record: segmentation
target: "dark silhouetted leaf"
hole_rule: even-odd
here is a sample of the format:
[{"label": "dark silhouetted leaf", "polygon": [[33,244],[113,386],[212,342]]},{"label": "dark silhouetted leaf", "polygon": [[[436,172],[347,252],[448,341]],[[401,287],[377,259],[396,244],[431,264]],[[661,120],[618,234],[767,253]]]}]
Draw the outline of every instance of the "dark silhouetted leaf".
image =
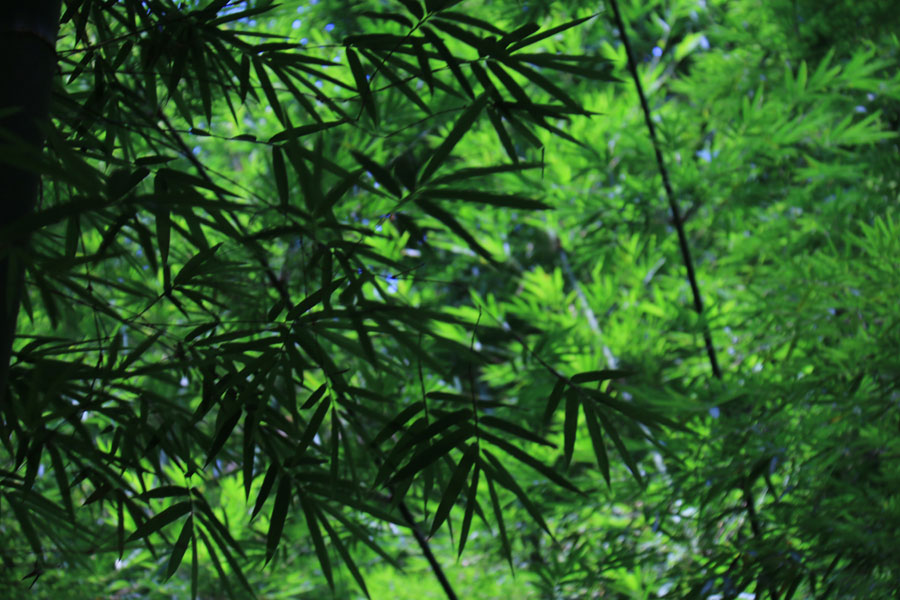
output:
[{"label": "dark silhouetted leaf", "polygon": [[354,157],[365,169],[371,173],[374,179],[388,191],[399,198],[402,194],[400,187],[388,170],[375,162],[363,153],[356,151],[351,151]]},{"label": "dark silhouetted leaf", "polygon": [[440,145],[432,154],[421,175],[420,181],[425,182],[429,181],[431,177],[446,160],[456,145],[471,128],[480,115],[487,101],[487,94],[482,94],[462,113]]},{"label": "dark silhouetted leaf", "polygon": [[130,541],[144,538],[158,531],[192,510],[192,503],[189,501],[184,501],[168,507],[158,514],[144,522],[128,537],[126,541]]},{"label": "dark silhouetted leaf", "polygon": [[175,572],[178,568],[189,545],[194,538],[193,529],[193,517],[189,516],[186,520],[172,550],[164,575],[163,579],[168,580]]},{"label": "dark silhouetted leaf", "polygon": [[301,506],[304,513],[308,529],[311,535],[318,560],[329,586],[334,590],[334,583],[330,560],[319,525],[319,520],[325,520],[318,513],[316,506],[311,497],[301,492],[300,497]]},{"label": "dark silhouetted leaf", "polygon": [[373,96],[370,89],[368,78],[363,68],[356,51],[352,48],[348,47],[346,51],[347,60],[356,84],[356,88],[359,94],[363,106],[374,124],[378,125],[378,115]]},{"label": "dark silhouetted leaf", "polygon": [[282,475],[280,479],[274,502],[269,524],[266,540],[266,556],[265,560],[267,564],[273,557],[281,538],[293,491],[293,485],[290,477],[286,475]]},{"label": "dark silhouetted leaf", "polygon": [[526,210],[546,210],[552,207],[536,200],[521,196],[513,195],[497,194],[468,189],[438,188],[422,192],[420,196],[435,199],[449,199],[509,208],[516,208]]},{"label": "dark silhouetted leaf", "polygon": [[417,19],[420,20],[424,17],[424,11],[421,5],[418,0],[396,0],[401,4]]},{"label": "dark silhouetted leaf", "polygon": [[430,537],[434,535],[449,515],[451,509],[455,503],[467,480],[469,471],[474,463],[478,450],[477,445],[471,443],[465,451],[443,492],[441,501],[435,513],[430,533]]}]

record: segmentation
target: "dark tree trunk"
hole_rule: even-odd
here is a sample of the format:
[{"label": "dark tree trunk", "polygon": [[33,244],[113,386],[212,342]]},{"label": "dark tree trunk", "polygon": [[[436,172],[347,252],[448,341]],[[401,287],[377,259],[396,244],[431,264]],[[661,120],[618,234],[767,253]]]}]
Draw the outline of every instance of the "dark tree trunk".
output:
[{"label": "dark tree trunk", "polygon": [[[4,1],[0,4],[0,144],[11,150],[19,144],[39,149],[43,142],[42,127],[48,122],[51,88],[56,66],[55,46],[59,22],[61,0],[38,0]],[[7,234],[0,237],[0,408],[4,404],[8,383],[8,371],[19,306],[23,291],[24,271],[22,261],[16,259],[17,251]],[[0,233],[33,210],[38,195],[40,179],[38,174],[18,168],[0,159]]]}]

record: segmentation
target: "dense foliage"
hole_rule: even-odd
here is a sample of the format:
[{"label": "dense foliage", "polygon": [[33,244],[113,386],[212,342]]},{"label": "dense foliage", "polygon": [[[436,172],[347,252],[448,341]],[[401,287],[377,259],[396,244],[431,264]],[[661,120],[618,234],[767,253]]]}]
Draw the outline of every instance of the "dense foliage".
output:
[{"label": "dense foliage", "polygon": [[[892,2],[717,0],[622,1],[601,7],[588,2],[400,0],[340,2],[64,0],[61,11],[44,151],[5,133],[0,144],[3,172],[43,177],[34,210],[0,212],[0,247],[7,307],[15,305],[17,264],[25,273],[8,381],[0,388],[0,596],[11,598],[531,597],[536,598],[889,598],[898,580],[900,517],[900,328],[900,218],[897,214],[900,44]],[[0,13],[1,36],[33,36],[11,9]],[[0,110],[9,130],[26,98]]]}]

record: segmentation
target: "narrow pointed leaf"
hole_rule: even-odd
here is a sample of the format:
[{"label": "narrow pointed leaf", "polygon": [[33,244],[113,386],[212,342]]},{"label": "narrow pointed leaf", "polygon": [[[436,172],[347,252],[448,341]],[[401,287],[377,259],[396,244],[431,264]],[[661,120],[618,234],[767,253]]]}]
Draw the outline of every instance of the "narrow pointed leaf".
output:
[{"label": "narrow pointed leaf", "polygon": [[612,422],[603,414],[602,410],[595,409],[596,414],[602,424],[604,429],[611,439],[628,467],[635,479],[639,484],[643,483],[640,471],[631,454],[627,449],[625,445]]},{"label": "narrow pointed leaf", "polygon": [[292,139],[297,139],[305,137],[318,132],[328,130],[348,122],[342,118],[338,120],[311,124],[296,127],[292,127],[272,136],[267,142],[269,144],[275,144]]},{"label": "narrow pointed leaf", "polygon": [[351,151],[352,154],[359,164],[369,172],[377,182],[392,194],[398,198],[402,196],[402,192],[399,185],[387,169],[374,161],[363,153],[356,151]]},{"label": "narrow pointed leaf", "polygon": [[462,429],[451,432],[420,451],[410,459],[409,463],[397,472],[391,479],[395,481],[401,481],[411,478],[420,471],[426,467],[432,464],[453,449],[472,436],[473,431],[469,429]]},{"label": "narrow pointed leaf", "polygon": [[187,283],[194,277],[204,272],[204,267],[208,265],[218,250],[222,246],[221,242],[205,250],[202,250],[190,258],[180,270],[173,280],[173,286],[183,285]]},{"label": "narrow pointed leaf", "polygon": [[479,19],[468,14],[455,11],[445,11],[440,12],[440,19],[447,19],[482,29],[490,32],[496,35],[501,36],[505,35],[504,31],[489,22]]},{"label": "narrow pointed leaf", "polygon": [[562,378],[558,378],[555,383],[548,400],[542,420],[545,424],[549,424],[552,416],[556,411],[562,398],[563,393],[567,384],[566,380]]},{"label": "narrow pointed leaf", "polygon": [[374,124],[378,125],[378,115],[367,77],[355,49],[347,46],[346,51],[347,59],[363,106]]},{"label": "narrow pointed leaf", "polygon": [[421,30],[428,41],[434,46],[442,60],[447,64],[465,94],[471,98],[475,98],[474,93],[468,81],[464,76],[459,66],[459,61],[450,52],[441,38],[428,26],[423,26]]},{"label": "narrow pointed leaf", "polygon": [[434,199],[448,199],[507,208],[515,208],[525,210],[547,210],[553,207],[542,202],[523,196],[492,193],[469,189],[440,188],[422,192],[421,196]]},{"label": "narrow pointed leaf", "polygon": [[318,560],[327,581],[332,590],[334,590],[334,583],[330,560],[318,522],[321,518],[311,497],[301,492],[300,497],[301,506],[304,513],[308,529],[311,535]]},{"label": "narrow pointed leaf", "polygon": [[321,403],[311,418],[307,425],[302,437],[298,443],[294,456],[298,459],[304,454],[307,448],[312,442],[316,435],[332,403],[326,401]]},{"label": "narrow pointed leaf", "polygon": [[209,447],[209,451],[205,465],[209,465],[227,441],[239,421],[242,414],[242,410],[239,405],[232,408],[233,412],[226,418],[223,421],[214,438]]},{"label": "narrow pointed leaf", "polygon": [[491,415],[482,415],[479,420],[479,424],[498,429],[521,439],[549,447],[556,448],[554,444],[546,440],[539,435],[511,421],[507,420]]},{"label": "narrow pointed leaf", "polygon": [[564,428],[564,455],[565,463],[567,467],[571,464],[576,438],[579,408],[580,404],[577,395],[570,390],[566,397],[565,417]]},{"label": "narrow pointed leaf", "polygon": [[557,34],[579,25],[599,15],[599,12],[585,17],[573,20],[556,27],[531,35],[512,45],[509,49],[510,52],[526,47],[544,39],[551,37]]},{"label": "narrow pointed leaf", "polygon": [[323,383],[308,397],[306,401],[301,407],[302,410],[307,410],[313,407],[324,395],[327,390],[327,384]]},{"label": "narrow pointed leaf", "polygon": [[173,575],[180,565],[187,549],[194,537],[193,532],[193,517],[189,516],[186,520],[172,550],[164,575],[163,580],[167,580]]},{"label": "narrow pointed leaf", "polygon": [[416,0],[398,0],[398,2],[404,6],[416,19],[421,20],[424,16],[424,11],[421,4]]},{"label": "narrow pointed leaf", "polygon": [[503,510],[500,504],[498,495],[495,488],[492,478],[487,478],[488,488],[495,519],[497,523],[501,544],[501,551],[508,562],[512,572],[514,569],[511,548],[507,532],[503,515]]},{"label": "narrow pointed leaf", "polygon": [[363,577],[357,565],[338,534],[328,521],[320,514],[318,520],[327,533],[332,544],[335,548],[356,582],[367,598],[371,598]]},{"label": "narrow pointed leaf", "polygon": [[541,168],[542,164],[538,162],[522,162],[520,163],[506,164],[483,167],[469,167],[438,177],[433,180],[433,184],[444,184],[476,178],[485,177],[500,173],[509,173]]},{"label": "narrow pointed leaf", "polygon": [[540,28],[540,26],[534,23],[527,23],[507,34],[503,35],[498,43],[502,46],[507,46],[537,32]]},{"label": "narrow pointed leaf", "polygon": [[416,402],[403,410],[383,428],[372,441],[372,446],[378,446],[396,432],[400,430],[410,419],[424,409],[424,403],[420,402]]},{"label": "narrow pointed leaf", "polygon": [[633,371],[609,369],[604,370],[590,371],[577,374],[571,377],[572,383],[581,384],[595,382],[600,382],[615,379],[622,379],[635,375]]},{"label": "narrow pointed leaf", "polygon": [[496,133],[500,142],[510,159],[515,164],[519,162],[519,156],[514,144],[502,121],[500,114],[494,108],[489,108],[487,112],[490,122]]},{"label": "narrow pointed leaf", "polygon": [[486,250],[469,232],[466,228],[461,225],[452,215],[436,204],[420,198],[416,202],[425,212],[442,223],[454,233],[464,240],[471,249],[483,257],[489,262],[493,264],[497,262],[491,253]]},{"label": "narrow pointed leaf", "polygon": [[269,78],[262,60],[254,56],[253,61],[253,66],[260,84],[272,110],[281,123],[285,123],[283,111],[276,92]]},{"label": "narrow pointed leaf", "polygon": [[475,509],[477,502],[477,493],[480,471],[479,465],[476,465],[473,471],[470,485],[467,497],[467,501],[459,536],[458,557],[461,557],[468,539],[469,532]]},{"label": "narrow pointed leaf", "polygon": [[542,75],[533,69],[515,60],[510,59],[503,61],[505,65],[519,72],[531,82],[542,88],[559,101],[568,106],[581,110],[581,105],[568,94],[558,86]]},{"label": "narrow pointed leaf", "polygon": [[443,493],[441,501],[435,513],[431,530],[429,535],[433,536],[447,518],[461,491],[466,482],[469,471],[474,463],[477,453],[477,445],[470,444],[457,465],[455,470]]},{"label": "narrow pointed leaf", "polygon": [[478,432],[482,439],[500,448],[505,452],[536,471],[551,481],[564,488],[579,494],[583,494],[576,486],[565,477],[527,452],[508,441],[504,439],[482,430]]},{"label": "narrow pointed leaf", "polygon": [[261,485],[250,517],[252,521],[260,511],[269,495],[279,472],[279,466],[275,463],[269,466],[269,467]]},{"label": "narrow pointed leaf", "polygon": [[435,151],[426,165],[420,178],[421,182],[427,182],[436,171],[446,160],[456,145],[471,128],[480,115],[487,101],[487,94],[482,94],[466,109],[458,119],[439,147]]},{"label": "narrow pointed leaf", "polygon": [[486,476],[513,493],[519,500],[522,505],[537,525],[547,533],[552,535],[549,528],[546,523],[541,512],[531,500],[529,496],[520,486],[499,460],[488,451],[484,449],[483,454],[487,459],[487,463],[479,458],[479,465],[485,472]]},{"label": "narrow pointed leaf", "polygon": [[291,479],[288,475],[283,475],[279,482],[270,519],[266,542],[266,564],[270,561],[274,555],[282,535],[283,530],[291,499],[293,487]]},{"label": "narrow pointed leaf", "polygon": [[191,537],[190,541],[191,547],[191,599],[194,600],[198,597],[199,585],[199,566],[197,536],[195,532]]},{"label": "narrow pointed leaf", "polygon": [[144,538],[154,533],[192,510],[192,503],[189,501],[184,501],[169,507],[143,523],[128,537],[126,541],[131,541]]},{"label": "narrow pointed leaf", "polygon": [[282,148],[276,144],[271,147],[272,157],[273,171],[280,203],[283,208],[289,205],[289,186]]},{"label": "narrow pointed leaf", "polygon": [[598,466],[608,486],[611,486],[609,458],[605,447],[605,443],[595,410],[591,403],[587,402],[583,404],[583,406],[588,429]]}]

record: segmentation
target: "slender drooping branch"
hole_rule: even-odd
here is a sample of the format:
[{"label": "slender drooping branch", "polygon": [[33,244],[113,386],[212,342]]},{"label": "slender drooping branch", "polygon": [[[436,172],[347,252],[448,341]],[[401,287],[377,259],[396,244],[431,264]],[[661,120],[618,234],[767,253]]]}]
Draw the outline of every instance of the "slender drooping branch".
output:
[{"label": "slender drooping branch", "polygon": [[[59,23],[61,0],[32,0],[25,2],[8,1],[0,3],[0,141],[10,155],[37,156],[43,143],[43,130],[48,123],[52,83],[56,67],[55,45]],[[0,160],[0,188],[4,192],[0,207],[0,254],[0,410],[4,408],[8,385],[8,373],[20,302],[24,286],[23,240],[12,241],[12,224],[33,210],[39,193],[40,177],[37,172]]]},{"label": "slender drooping branch", "polygon": [[[613,12],[616,25],[626,51],[628,67],[638,93],[644,118],[655,154],[658,169],[661,176],[672,217],[678,236],[680,249],[693,297],[694,308],[698,315],[703,316],[703,301],[697,281],[693,262],[681,212],[673,191],[646,97],[640,79],[625,25],[617,0],[608,0]],[[755,509],[752,493],[749,485],[744,485],[742,491],[745,507],[753,534],[758,540],[763,537],[762,527]],[[710,365],[715,378],[721,380],[722,376],[708,324],[703,322],[703,336]],[[774,584],[770,582],[769,591],[773,599],[779,600],[780,596]],[[768,576],[769,569],[763,566],[763,572]]]},{"label": "slender drooping branch", "polygon": [[[417,525],[415,517],[403,499],[398,499],[397,507],[401,515],[408,525],[426,560],[444,592],[448,600],[459,600],[441,565],[432,551],[428,538]],[[366,428],[351,414],[344,415],[351,423],[363,442],[365,447],[371,449],[377,463],[381,464],[385,459],[383,452],[372,441],[365,432]],[[394,491],[389,487],[390,494],[389,501],[396,501],[393,497]]]},{"label": "slender drooping branch", "polygon": [[420,548],[429,565],[448,599],[449,600],[458,600],[457,596],[441,566],[430,547],[428,540],[418,527],[415,522],[414,516],[402,500],[398,506],[402,516],[407,521]]},{"label": "slender drooping branch", "polygon": [[[610,5],[613,11],[616,25],[626,51],[628,67],[638,93],[644,118],[655,154],[657,165],[662,179],[674,226],[677,232],[681,254],[687,273],[687,278],[692,291],[694,310],[702,317],[704,309],[701,293],[698,285],[692,257],[684,226],[684,220],[678,203],[674,194],[647,100],[640,79],[630,43],[617,0],[610,0]],[[703,336],[710,365],[715,377],[721,379],[722,375],[708,325],[703,322]]]}]

